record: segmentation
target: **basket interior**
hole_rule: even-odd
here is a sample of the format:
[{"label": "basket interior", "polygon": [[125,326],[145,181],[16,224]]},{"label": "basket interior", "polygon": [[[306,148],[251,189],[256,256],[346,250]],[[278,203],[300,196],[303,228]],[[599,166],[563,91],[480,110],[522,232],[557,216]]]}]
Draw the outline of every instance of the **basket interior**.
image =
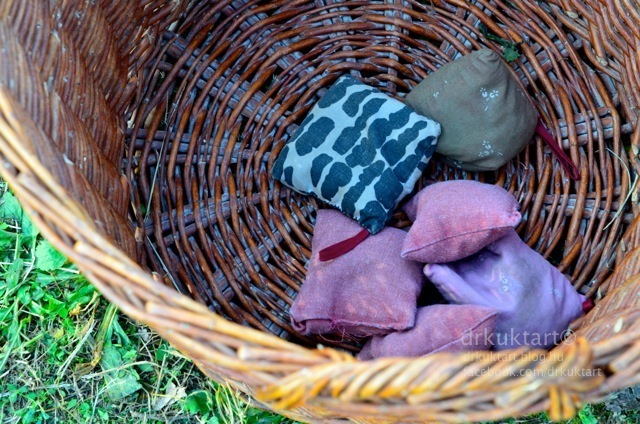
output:
[{"label": "basket interior", "polygon": [[[632,185],[627,145],[634,126],[633,102],[620,93],[624,77],[611,66],[603,66],[577,27],[569,27],[567,15],[554,4],[536,5],[495,2],[243,1],[192,2],[187,12],[161,38],[162,53],[144,69],[141,100],[132,111],[124,163],[133,188],[134,220],[143,231],[145,263],[167,284],[233,321],[306,345],[325,344],[356,351],[358,343],[351,340],[301,337],[291,327],[288,311],[305,276],[316,211],[326,206],[315,199],[292,192],[273,181],[269,170],[281,148],[320,96],[340,75],[349,74],[400,99],[415,85],[440,66],[481,47],[494,49],[506,58],[549,127],[562,138],[563,148],[581,170],[581,181],[571,181],[545,145],[536,138],[518,157],[496,172],[464,173],[433,159],[416,190],[433,180],[474,179],[503,186],[520,202],[523,219],[517,230],[523,239],[569,277],[577,290],[595,299],[604,294],[597,291],[623,253],[615,249],[633,216],[626,202]],[[405,216],[398,211],[390,224],[401,228],[409,224]]]}]

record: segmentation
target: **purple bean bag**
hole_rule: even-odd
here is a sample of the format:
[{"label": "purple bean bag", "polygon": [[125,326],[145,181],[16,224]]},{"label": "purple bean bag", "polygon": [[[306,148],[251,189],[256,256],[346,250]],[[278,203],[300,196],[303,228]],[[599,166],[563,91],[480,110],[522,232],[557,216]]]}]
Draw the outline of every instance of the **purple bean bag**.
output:
[{"label": "purple bean bag", "polygon": [[522,241],[513,228],[507,234],[476,254],[461,260],[445,264],[427,264],[424,269],[425,274],[436,286],[447,300],[452,303],[481,305],[497,309],[499,313],[497,318],[494,345],[497,350],[508,349],[523,345],[546,349],[560,341],[571,322],[583,314],[582,305],[585,297],[577,292],[566,277],[539,254]]},{"label": "purple bean bag", "polygon": [[491,348],[491,342],[498,311],[492,308],[474,305],[434,305],[419,308],[415,326],[411,329],[382,336],[372,337],[365,345],[358,356],[360,360],[365,360],[383,357],[416,357],[436,352],[455,352],[477,350],[487,350]]}]

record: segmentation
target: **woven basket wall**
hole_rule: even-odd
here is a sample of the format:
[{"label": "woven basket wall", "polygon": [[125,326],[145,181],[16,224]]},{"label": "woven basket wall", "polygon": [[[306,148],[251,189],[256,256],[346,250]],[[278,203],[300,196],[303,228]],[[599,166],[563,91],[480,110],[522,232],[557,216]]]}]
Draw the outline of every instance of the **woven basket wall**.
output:
[{"label": "woven basket wall", "polygon": [[[42,233],[72,261],[109,300],[133,318],[149,325],[190,358],[211,378],[232,384],[265,407],[303,421],[405,422],[486,420],[547,410],[554,419],[572,416],[582,403],[601,399],[610,391],[640,383],[640,293],[637,286],[640,252],[637,185],[640,99],[640,8],[635,0],[469,1],[219,0],[215,1],[127,0],[4,0],[0,2],[0,170]],[[572,182],[541,140],[535,139],[515,160],[495,173],[464,174],[433,160],[421,181],[472,178],[506,187],[521,202],[523,221],[518,230],[523,239],[569,275],[575,287],[597,302],[593,311],[572,325],[577,332],[551,352],[518,350],[495,354],[436,354],[417,359],[355,360],[356,343],[302,338],[290,328],[288,310],[304,277],[318,202],[285,189],[268,177],[274,158],[317,99],[339,76],[348,73],[399,98],[441,65],[482,46],[520,57],[509,63],[561,145],[581,171],[581,180]],[[392,225],[406,226],[406,219],[399,213]]]}]

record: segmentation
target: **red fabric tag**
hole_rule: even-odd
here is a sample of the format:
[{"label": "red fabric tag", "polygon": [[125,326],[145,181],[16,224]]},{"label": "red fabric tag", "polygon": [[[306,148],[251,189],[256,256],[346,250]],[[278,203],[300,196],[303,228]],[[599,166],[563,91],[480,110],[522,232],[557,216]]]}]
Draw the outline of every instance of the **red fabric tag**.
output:
[{"label": "red fabric tag", "polygon": [[371,233],[367,229],[363,229],[354,236],[347,239],[343,240],[324,249],[319,252],[319,260],[323,262],[331,260],[336,258],[350,251],[367,238]]},{"label": "red fabric tag", "polygon": [[586,299],[582,304],[582,309],[584,313],[587,313],[595,306],[593,300],[591,299]]},{"label": "red fabric tag", "polygon": [[535,132],[548,144],[552,151],[556,156],[571,179],[576,180],[580,180],[580,173],[577,167],[566,154],[558,145],[544,124],[541,118],[539,116]]}]

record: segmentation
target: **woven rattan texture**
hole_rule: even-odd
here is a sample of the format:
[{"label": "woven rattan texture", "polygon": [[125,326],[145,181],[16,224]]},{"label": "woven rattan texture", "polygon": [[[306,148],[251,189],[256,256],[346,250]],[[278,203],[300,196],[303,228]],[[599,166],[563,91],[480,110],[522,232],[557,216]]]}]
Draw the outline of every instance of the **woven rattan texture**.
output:
[{"label": "woven rattan texture", "polygon": [[[636,181],[640,135],[638,128],[638,57],[640,10],[632,0],[523,2],[475,1],[341,1],[333,0],[241,1],[113,1],[5,1],[0,4],[0,170],[45,236],[73,260],[106,297],[132,317],[150,325],[216,380],[228,382],[269,407],[304,421],[328,419],[373,422],[474,421],[548,410],[552,418],[569,417],[583,401],[599,399],[610,390],[639,383],[640,352],[637,283],[640,253]],[[437,354],[414,360],[393,358],[360,363],[349,352],[359,348],[352,340],[300,339],[290,327],[288,310],[305,275],[316,210],[324,205],[279,186],[268,176],[276,155],[318,98],[339,76],[349,73],[399,99],[441,65],[481,47],[520,52],[510,65],[547,124],[581,172],[581,180],[571,181],[541,140],[534,140],[513,162],[493,173],[465,174],[433,160],[422,181],[472,178],[506,187],[522,205],[523,220],[518,230],[523,239],[569,275],[576,288],[597,301],[595,309],[573,325],[577,332],[550,353],[520,350],[501,353]],[[392,225],[407,226],[406,218],[399,212]]]},{"label": "woven rattan texture", "polygon": [[[509,166],[496,173],[476,176],[510,189],[523,206],[524,222],[518,230],[529,244],[558,263],[559,269],[570,274],[577,289],[592,295],[611,270],[616,244],[633,215],[624,202],[630,189],[629,173],[630,161],[621,141],[633,129],[631,120],[619,115],[633,112],[631,106],[621,103],[616,79],[589,64],[588,41],[570,32],[553,31],[559,26],[552,6],[520,9],[475,3],[471,13],[454,5],[426,6],[419,3],[374,3],[366,1],[339,7],[331,1],[322,7],[313,2],[217,3],[215,7],[195,8],[189,18],[166,37],[165,55],[150,68],[147,99],[130,134],[137,150],[133,157],[141,205],[147,207],[146,218],[139,219],[154,247],[148,251],[158,272],[168,269],[170,283],[232,319],[284,337],[293,337],[287,312],[300,281],[304,280],[316,203],[273,184],[268,175],[273,158],[320,95],[340,75],[350,72],[364,81],[400,98],[427,74],[452,59],[482,45],[501,49],[486,39],[485,33],[513,41],[524,53],[513,67],[552,129],[557,133],[584,177],[573,185],[552,157],[537,140]],[[475,178],[433,163],[424,179]]]}]

